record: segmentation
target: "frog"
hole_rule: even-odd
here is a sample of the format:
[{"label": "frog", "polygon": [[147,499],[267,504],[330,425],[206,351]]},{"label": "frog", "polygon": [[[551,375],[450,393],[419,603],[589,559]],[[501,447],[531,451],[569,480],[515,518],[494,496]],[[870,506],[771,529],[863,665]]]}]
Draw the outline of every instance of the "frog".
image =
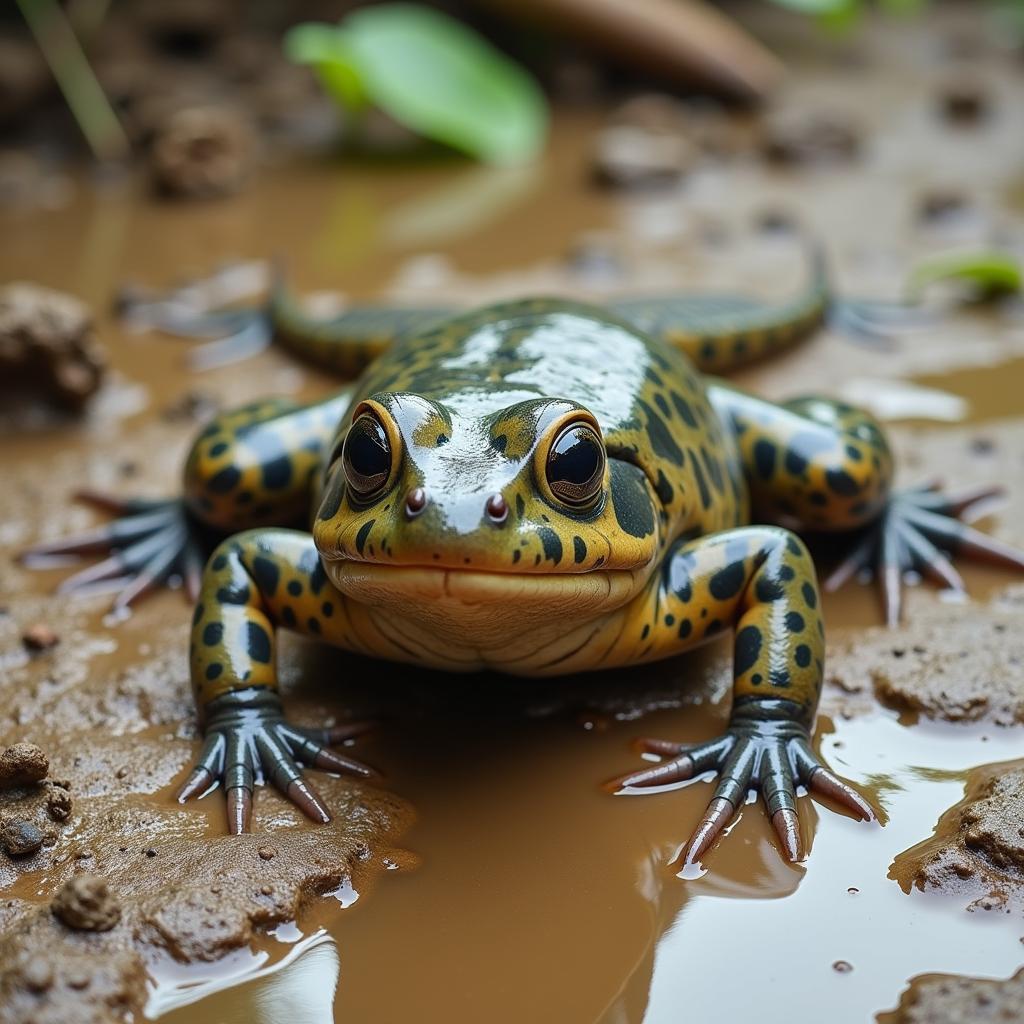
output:
[{"label": "frog", "polygon": [[[257,784],[269,782],[316,823],[331,819],[306,767],[370,780],[375,770],[339,750],[366,728],[361,722],[314,729],[290,723],[278,691],[275,645],[279,630],[292,630],[350,653],[454,673],[484,671],[541,678],[636,666],[677,655],[732,633],[731,713],[723,733],[692,744],[648,737],[639,747],[660,759],[611,781],[614,792],[655,792],[714,773],[715,789],[681,854],[687,864],[706,856],[752,791],[759,794],[784,858],[805,858],[798,806],[801,787],[861,821],[877,817],[870,801],[823,763],[811,740],[826,667],[822,592],[806,534],[850,535],[851,551],[824,585],[834,587],[873,567],[890,625],[901,616],[901,577],[911,567],[956,590],[965,588],[951,553],[1024,570],[1024,554],[964,522],[996,488],[947,495],[931,484],[897,491],[892,450],[882,425],[867,411],[820,394],[774,403],[735,387],[718,374],[798,343],[821,323],[831,300],[820,268],[797,296],[784,301],[678,294],[595,305],[551,297],[511,300],[467,311],[355,308],[331,319],[316,319],[282,282],[259,315],[292,352],[356,382],[308,405],[273,397],[217,414],[198,434],[184,463],[182,495],[166,500],[123,499],[93,492],[82,496],[116,515],[112,523],[32,549],[31,556],[106,554],[64,582],[66,593],[114,580],[118,610],[178,574],[195,603],[189,651],[191,685],[204,739],[178,795],[183,803],[217,786],[223,790],[229,833],[249,830]],[[204,563],[202,536],[220,538]]]}]

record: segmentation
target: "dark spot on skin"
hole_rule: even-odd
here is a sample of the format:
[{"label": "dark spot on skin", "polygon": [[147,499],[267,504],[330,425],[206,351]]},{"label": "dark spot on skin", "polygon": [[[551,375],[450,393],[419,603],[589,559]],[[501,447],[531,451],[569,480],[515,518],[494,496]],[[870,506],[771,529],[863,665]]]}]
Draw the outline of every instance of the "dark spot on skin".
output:
[{"label": "dark spot on skin", "polygon": [[291,580],[287,585],[287,590],[290,595],[297,597],[301,595],[302,591],[302,583],[296,580]]},{"label": "dark spot on skin", "polygon": [[227,557],[222,554],[215,557],[212,562],[211,565],[213,569],[219,571],[224,569],[227,565]]},{"label": "dark spot on skin", "polygon": [[662,393],[655,393],[655,402],[662,415],[667,419],[671,419],[672,415],[671,410],[667,401]]},{"label": "dark spot on skin", "polygon": [[680,417],[686,424],[692,428],[696,428],[698,426],[696,418],[690,405],[683,397],[673,390],[671,396],[672,403]]},{"label": "dark spot on skin", "polygon": [[787,449],[784,461],[785,469],[791,474],[795,476],[799,476],[803,474],[809,464],[807,459],[791,448]]},{"label": "dark spot on skin", "polygon": [[287,487],[291,482],[293,474],[293,464],[290,456],[285,453],[264,463],[262,469],[262,478],[264,486],[271,490],[281,490]]},{"label": "dark spot on skin", "polygon": [[751,683],[754,685],[759,685],[763,682],[763,678],[760,673],[755,673],[751,678]]},{"label": "dark spot on skin", "polygon": [[244,629],[246,650],[253,661],[264,664],[269,663],[271,656],[271,641],[265,629],[256,622],[246,622]]},{"label": "dark spot on skin", "polygon": [[774,473],[776,456],[776,446],[770,441],[762,439],[755,443],[753,453],[756,471],[759,477],[764,480],[770,479]]},{"label": "dark spot on skin", "polygon": [[782,668],[777,669],[772,669],[769,674],[769,681],[772,686],[779,687],[789,687],[791,679],[788,669]]},{"label": "dark spot on skin", "polygon": [[207,488],[211,491],[217,494],[225,494],[231,491],[239,482],[241,478],[241,472],[237,467],[229,465],[216,473],[207,483]]},{"label": "dark spot on skin", "polygon": [[319,620],[314,617],[309,617],[307,624],[310,633],[319,635],[321,632],[321,626]]},{"label": "dark spot on skin", "polygon": [[641,635],[641,640],[646,640],[650,633],[650,628],[651,628],[649,623],[645,623]]},{"label": "dark spot on skin", "polygon": [[718,619],[714,619],[707,624],[704,635],[709,636],[721,630],[722,628],[722,622]]},{"label": "dark spot on skin", "polygon": [[852,461],[859,462],[863,460],[863,454],[859,448],[849,443],[845,448],[847,455]]},{"label": "dark spot on skin", "polygon": [[666,505],[671,504],[674,494],[673,488],[661,469],[659,467],[657,482],[655,486],[655,490],[661,502]]},{"label": "dark spot on skin", "polygon": [[787,614],[785,620],[787,628],[790,632],[797,633],[802,631],[805,627],[805,621],[802,615],[798,612],[792,611]]},{"label": "dark spot on skin", "polygon": [[801,542],[792,534],[788,534],[786,538],[786,545],[790,553],[796,556],[801,556],[804,552]]},{"label": "dark spot on skin", "polygon": [[223,671],[223,666],[219,663],[213,663],[208,665],[205,673],[206,679],[211,681],[219,678]]},{"label": "dark spot on skin", "polygon": [[330,618],[333,614],[333,604],[329,601],[324,601],[321,606],[321,611],[324,617]]},{"label": "dark spot on skin", "polygon": [[577,564],[581,563],[585,560],[587,553],[587,546],[584,540],[578,536],[574,536],[573,542],[574,550],[574,560]]},{"label": "dark spot on skin", "polygon": [[707,484],[704,473],[699,463],[696,459],[692,459],[691,462],[698,487],[701,503],[703,508],[707,509],[711,507],[712,499],[710,491]]},{"label": "dark spot on skin", "polygon": [[330,520],[336,515],[340,507],[344,491],[344,472],[335,472],[325,492],[318,515],[319,520]]},{"label": "dark spot on skin", "polygon": [[521,555],[521,550],[517,549],[513,551],[512,558],[513,563],[517,563],[520,559]]},{"label": "dark spot on skin", "polygon": [[290,628],[294,628],[297,622],[294,610],[290,606],[285,606],[282,611],[281,615],[283,623]]},{"label": "dark spot on skin", "polygon": [[745,565],[741,562],[734,562],[715,573],[711,578],[709,584],[709,591],[716,600],[723,601],[727,600],[738,594],[746,579]]},{"label": "dark spot on skin", "polygon": [[375,522],[375,518],[365,522],[356,535],[355,542],[356,548],[359,554],[363,554],[366,542],[369,535]]},{"label": "dark spot on skin", "polygon": [[763,603],[770,603],[783,597],[785,593],[784,589],[777,579],[766,576],[761,576],[758,580],[755,586],[755,593],[758,600]]},{"label": "dark spot on skin", "polygon": [[655,528],[654,510],[646,488],[646,478],[639,468],[619,459],[610,459],[609,463],[610,475],[610,489],[616,521],[624,532],[634,537],[641,538],[651,535]]},{"label": "dark spot on skin", "polygon": [[806,644],[798,645],[794,653],[794,658],[797,665],[802,668],[809,667],[811,660],[811,650]]},{"label": "dark spot on skin", "polygon": [[550,527],[543,526],[538,528],[537,532],[541,540],[544,553],[544,558],[551,560],[555,566],[561,561],[563,551],[561,539],[556,531]]},{"label": "dark spot on skin", "polygon": [[760,655],[762,643],[762,635],[759,628],[752,625],[744,626],[736,635],[735,640],[734,673],[737,678],[752,668]]},{"label": "dark spot on skin", "polygon": [[439,434],[435,443],[437,447],[443,446],[445,444],[450,440],[446,434],[442,433]]},{"label": "dark spot on skin", "polygon": [[850,497],[856,495],[860,490],[860,484],[848,473],[842,469],[830,469],[825,472],[826,481],[830,489],[843,496]]},{"label": "dark spot on skin", "polygon": [[234,582],[226,586],[218,588],[215,597],[216,601],[221,604],[242,605],[248,604],[250,599],[250,589],[247,584]]},{"label": "dark spot on skin", "polygon": [[507,444],[507,435],[501,434],[491,439],[491,446],[497,451],[501,453],[505,452]]},{"label": "dark spot on skin", "polygon": [[661,387],[663,385],[663,381],[661,377],[652,367],[648,366],[645,371],[645,375],[648,380],[657,387]]},{"label": "dark spot on skin", "polygon": [[819,508],[827,506],[829,499],[823,492],[817,491],[812,491],[808,497],[810,504]]},{"label": "dark spot on skin", "polygon": [[525,511],[525,504],[521,495],[517,493],[516,496],[516,505],[517,517],[521,519],[524,515]]},{"label": "dark spot on skin", "polygon": [[667,460],[678,466],[683,463],[683,454],[661,416],[648,404],[642,400],[637,403],[643,412],[646,420],[646,431],[653,450],[659,457]]},{"label": "dark spot on skin", "polygon": [[688,618],[681,621],[678,630],[678,636],[683,639],[688,638],[692,632],[692,623]]},{"label": "dark spot on skin", "polygon": [[204,605],[200,602],[196,607],[193,614],[192,621],[193,626],[199,622],[204,613]]},{"label": "dark spot on skin", "polygon": [[675,619],[674,615],[670,614],[666,614],[664,618],[665,625],[670,627],[674,625]]},{"label": "dark spot on skin", "polygon": [[274,596],[278,585],[280,573],[277,565],[271,560],[263,556],[256,556],[253,561],[252,568],[252,574],[261,593],[266,596]]},{"label": "dark spot on skin", "polygon": [[701,457],[709,477],[715,489],[722,493],[724,481],[721,465],[718,460],[712,457],[706,448],[702,445],[700,451]]},{"label": "dark spot on skin", "polygon": [[802,594],[807,605],[811,608],[815,608],[817,603],[817,595],[814,587],[810,582],[805,582],[802,587]]},{"label": "dark spot on skin", "polygon": [[223,637],[223,625],[218,622],[207,624],[204,630],[202,636],[204,644],[208,646],[213,646],[219,644]]}]

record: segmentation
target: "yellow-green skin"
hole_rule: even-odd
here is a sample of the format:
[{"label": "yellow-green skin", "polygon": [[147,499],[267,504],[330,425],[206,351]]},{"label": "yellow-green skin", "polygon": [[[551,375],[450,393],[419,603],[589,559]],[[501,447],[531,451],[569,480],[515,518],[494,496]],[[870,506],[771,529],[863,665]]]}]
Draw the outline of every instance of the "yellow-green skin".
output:
[{"label": "yellow-green skin", "polygon": [[[637,664],[679,653],[723,631],[735,631],[734,715],[792,722],[805,732],[812,722],[822,682],[824,634],[815,570],[802,540],[778,524],[845,531],[871,521],[887,501],[892,463],[883,435],[868,414],[821,398],[773,405],[703,377],[682,350],[603,310],[554,300],[533,300],[490,307],[403,336],[374,361],[352,392],[303,409],[268,403],[220,417],[198,440],[189,458],[185,489],[191,508],[208,523],[231,530],[289,520],[304,504],[312,511],[312,532],[275,528],[248,529],[221,543],[206,567],[192,635],[191,668],[196,701],[201,715],[232,694],[275,688],[274,634],[283,625],[364,655],[459,671],[487,668],[534,677]],[[608,454],[601,501],[581,513],[557,500],[544,477],[548,447],[565,424],[580,418],[597,425]],[[369,409],[385,424],[396,459],[384,491],[369,504],[352,500],[339,454],[353,418]],[[497,523],[484,511],[487,499],[502,494],[510,514]],[[411,517],[405,499],[417,487],[426,492],[426,509]],[[722,331],[716,344],[735,350],[736,336]]]}]

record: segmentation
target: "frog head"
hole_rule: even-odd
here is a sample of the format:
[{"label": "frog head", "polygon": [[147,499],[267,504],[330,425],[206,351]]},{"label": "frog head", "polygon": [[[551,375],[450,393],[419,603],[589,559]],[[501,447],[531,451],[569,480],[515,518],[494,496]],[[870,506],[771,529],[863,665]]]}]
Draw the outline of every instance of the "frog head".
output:
[{"label": "frog head", "polygon": [[523,624],[560,615],[562,623],[592,618],[627,603],[645,584],[656,561],[662,532],[661,506],[644,471],[626,454],[608,450],[596,416],[576,402],[529,392],[503,394],[498,404],[491,394],[464,392],[444,402],[410,393],[384,392],[369,394],[348,414],[326,464],[323,498],[312,531],[329,579],[344,593],[357,600],[456,626],[482,608],[491,627],[502,615]]}]

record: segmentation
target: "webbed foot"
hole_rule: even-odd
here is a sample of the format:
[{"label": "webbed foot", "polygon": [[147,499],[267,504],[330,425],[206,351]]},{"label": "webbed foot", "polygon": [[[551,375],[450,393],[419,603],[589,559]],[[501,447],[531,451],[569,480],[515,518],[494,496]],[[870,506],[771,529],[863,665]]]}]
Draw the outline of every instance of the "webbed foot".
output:
[{"label": "webbed foot", "polygon": [[180,576],[190,600],[197,600],[204,555],[193,524],[181,499],[122,499],[90,491],[81,491],[75,497],[117,517],[110,523],[61,540],[39,544],[23,552],[19,559],[30,568],[47,568],[69,556],[104,555],[102,560],[68,577],[58,587],[59,593],[81,593],[113,589],[115,593],[112,609],[115,613],[123,611],[145,594],[165,583],[174,575]]},{"label": "webbed foot", "polygon": [[940,585],[958,591],[965,590],[964,582],[946,555],[966,557],[998,566],[1024,570],[1024,553],[967,525],[963,520],[1003,492],[997,487],[978,487],[956,495],[944,495],[934,483],[893,494],[886,509],[852,551],[824,582],[824,590],[834,591],[863,569],[872,569],[881,597],[886,622],[890,627],[899,624],[902,607],[903,575],[910,570],[916,570]]},{"label": "webbed foot", "polygon": [[204,744],[192,770],[176,797],[181,804],[218,782],[223,785],[227,807],[228,828],[231,835],[248,832],[252,812],[254,787],[258,776],[270,782],[315,823],[328,823],[331,819],[330,812],[318,793],[305,778],[299,764],[366,779],[378,774],[371,768],[328,748],[367,731],[369,723],[349,723],[329,730],[292,726],[285,720],[279,698],[273,692],[257,689],[229,692],[208,705]]},{"label": "webbed foot", "polygon": [[861,820],[872,820],[875,815],[867,801],[822,764],[811,748],[808,730],[782,706],[788,702],[778,701],[778,708],[768,709],[763,702],[737,707],[724,734],[707,742],[689,745],[648,738],[637,741],[639,751],[664,756],[662,762],[609,782],[616,792],[643,791],[694,778],[713,769],[720,777],[708,809],[679,856],[682,864],[694,863],[706,853],[743,804],[750,789],[758,790],[785,855],[793,863],[804,857],[796,799],[796,787],[800,784],[848,809]]}]

